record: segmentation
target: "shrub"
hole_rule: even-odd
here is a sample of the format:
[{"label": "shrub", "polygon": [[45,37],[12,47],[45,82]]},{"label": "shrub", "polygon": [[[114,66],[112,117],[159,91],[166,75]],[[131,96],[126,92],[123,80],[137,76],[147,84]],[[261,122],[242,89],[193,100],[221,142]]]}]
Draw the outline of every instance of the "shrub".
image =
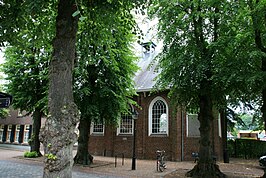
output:
[{"label": "shrub", "polygon": [[38,157],[38,153],[35,151],[31,152],[27,151],[24,153],[24,157],[29,158],[34,158]]},{"label": "shrub", "polygon": [[266,142],[264,141],[248,139],[237,139],[234,141],[228,141],[228,149],[230,156],[240,157],[245,158],[257,158],[261,156],[266,154],[265,149],[266,151]]}]

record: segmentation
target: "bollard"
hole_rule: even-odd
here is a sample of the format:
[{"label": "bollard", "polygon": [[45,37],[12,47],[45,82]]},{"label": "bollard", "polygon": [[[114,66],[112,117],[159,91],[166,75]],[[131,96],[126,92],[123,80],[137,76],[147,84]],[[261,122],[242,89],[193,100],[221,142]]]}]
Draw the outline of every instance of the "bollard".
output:
[{"label": "bollard", "polygon": [[[121,153],[122,159],[122,167],[124,164],[124,157],[125,159],[124,153]],[[115,157],[115,168],[117,165],[117,158],[118,154],[116,154]]]},{"label": "bollard", "polygon": [[115,155],[115,168],[117,165],[117,155]]}]

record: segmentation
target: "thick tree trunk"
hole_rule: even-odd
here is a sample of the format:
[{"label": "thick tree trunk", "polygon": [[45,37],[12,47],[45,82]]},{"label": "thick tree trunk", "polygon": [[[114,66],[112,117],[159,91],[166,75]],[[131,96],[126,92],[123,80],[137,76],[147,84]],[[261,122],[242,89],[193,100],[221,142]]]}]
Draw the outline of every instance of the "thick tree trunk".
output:
[{"label": "thick tree trunk", "polygon": [[33,125],[31,138],[30,147],[30,151],[32,152],[34,151],[38,153],[38,156],[42,156],[41,152],[40,151],[40,143],[39,136],[41,125],[42,112],[38,109],[36,109],[33,113]]},{"label": "thick tree trunk", "polygon": [[226,176],[219,170],[219,168],[214,161],[213,158],[213,149],[211,143],[211,124],[214,118],[213,115],[213,110],[212,112],[213,107],[211,99],[208,95],[204,95],[200,96],[200,110],[198,118],[200,123],[200,141],[199,160],[197,164],[191,171],[187,172],[186,176],[189,177],[209,178],[224,177]]},{"label": "thick tree trunk", "polygon": [[58,14],[56,20],[56,35],[53,42],[53,47],[54,49],[52,59],[50,65],[49,77],[50,81],[49,86],[49,96],[48,104],[49,114],[46,121],[44,129],[42,130],[41,139],[44,145],[45,157],[45,161],[43,177],[46,178],[72,178],[73,154],[73,145],[77,140],[77,136],[74,131],[79,120],[79,113],[77,107],[74,102],[72,87],[72,74],[74,65],[76,36],[77,28],[77,19],[71,16],[76,10],[75,1],[67,0],[60,0],[58,4]]},{"label": "thick tree trunk", "polygon": [[81,117],[79,127],[79,131],[78,146],[77,153],[74,159],[75,164],[78,164],[89,165],[93,162],[93,158],[92,155],[89,154],[88,149],[89,134],[91,122],[90,121],[88,118]]},{"label": "thick tree trunk", "polygon": [[[199,15],[200,16],[194,15],[192,21],[193,19],[193,23],[194,31],[195,41],[199,49],[200,53],[201,60],[205,60],[205,66],[207,70],[204,72],[204,76],[200,84],[199,105],[200,109],[198,119],[200,123],[200,141],[199,160],[195,166],[191,171],[187,172],[186,176],[191,177],[207,178],[226,177],[219,169],[218,165],[214,162],[213,157],[213,149],[211,145],[212,140],[212,136],[211,125],[214,119],[213,114],[213,106],[211,92],[212,88],[212,84],[211,80],[212,74],[212,65],[211,60],[212,52],[207,48],[205,39],[204,30],[204,20],[203,16]],[[197,1],[192,7],[192,13],[200,14],[202,12],[201,5],[202,7],[201,1]],[[218,37],[217,30],[218,23],[218,19],[214,18],[214,27],[215,27],[213,36],[215,41]],[[219,10],[216,5],[214,8],[216,13],[218,14]]]}]

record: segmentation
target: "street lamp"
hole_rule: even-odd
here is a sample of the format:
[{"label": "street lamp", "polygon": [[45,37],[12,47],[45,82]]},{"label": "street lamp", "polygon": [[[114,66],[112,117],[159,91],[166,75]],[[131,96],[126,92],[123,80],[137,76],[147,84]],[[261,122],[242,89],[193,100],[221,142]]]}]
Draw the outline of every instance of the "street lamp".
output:
[{"label": "street lamp", "polygon": [[136,153],[135,149],[136,145],[136,120],[138,119],[138,115],[139,113],[134,109],[133,108],[132,116],[133,122],[134,120],[133,127],[133,147],[132,162],[132,170],[136,170]]}]

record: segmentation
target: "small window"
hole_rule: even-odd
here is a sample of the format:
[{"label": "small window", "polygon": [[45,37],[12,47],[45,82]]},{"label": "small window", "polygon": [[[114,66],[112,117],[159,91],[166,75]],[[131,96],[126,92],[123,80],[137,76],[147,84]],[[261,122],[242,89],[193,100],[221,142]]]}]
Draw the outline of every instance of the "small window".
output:
[{"label": "small window", "polygon": [[104,124],[102,123],[92,123],[92,130],[91,128],[92,132],[91,134],[96,134],[103,135],[104,133]]},{"label": "small window", "polygon": [[123,114],[121,118],[121,120],[118,130],[118,132],[116,133],[121,134],[133,134],[133,122],[132,115],[130,114]]},{"label": "small window", "polygon": [[24,130],[24,134],[23,141],[24,143],[28,143],[29,139],[29,135],[30,125],[25,125]]},{"label": "small window", "polygon": [[4,125],[0,125],[0,142],[2,142],[3,138]]},{"label": "small window", "polygon": [[7,135],[6,140],[8,142],[10,142],[11,135],[12,129],[12,125],[8,125],[7,133],[6,137]]},{"label": "small window", "polygon": [[16,125],[15,139],[15,142],[18,142],[19,140],[19,139],[20,125]]}]

